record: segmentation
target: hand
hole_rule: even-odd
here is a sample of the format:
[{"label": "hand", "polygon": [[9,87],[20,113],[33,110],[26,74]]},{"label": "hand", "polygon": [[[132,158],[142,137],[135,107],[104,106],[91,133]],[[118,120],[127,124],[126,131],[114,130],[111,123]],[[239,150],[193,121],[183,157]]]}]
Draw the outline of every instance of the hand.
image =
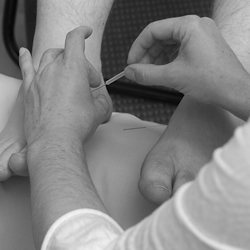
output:
[{"label": "hand", "polygon": [[[184,17],[168,19],[152,23],[146,27],[135,41],[132,46],[128,56],[128,62],[129,66],[125,69],[125,76],[130,79],[144,85],[159,85],[173,88],[199,101],[209,104],[217,104],[224,107],[228,100],[234,100],[236,90],[241,96],[245,93],[237,84],[242,79],[249,76],[218,30],[214,22],[208,18],[200,18],[196,16],[186,16]],[[179,46],[179,50],[175,59],[169,63],[169,58],[173,54],[176,46]]]},{"label": "hand", "polygon": [[25,134],[28,146],[36,141],[47,132],[51,133],[72,132],[84,141],[95,132],[96,128],[106,119],[109,111],[109,106],[105,96],[101,95],[94,98],[89,87],[95,87],[99,86],[101,82],[101,78],[92,65],[87,60],[84,54],[85,44],[84,40],[91,35],[92,31],[87,27],[80,27],[68,33],[66,40],[65,50],[59,49],[50,49],[43,54],[37,73],[35,72],[30,53],[23,48],[20,52],[20,64],[24,81],[25,103]]}]

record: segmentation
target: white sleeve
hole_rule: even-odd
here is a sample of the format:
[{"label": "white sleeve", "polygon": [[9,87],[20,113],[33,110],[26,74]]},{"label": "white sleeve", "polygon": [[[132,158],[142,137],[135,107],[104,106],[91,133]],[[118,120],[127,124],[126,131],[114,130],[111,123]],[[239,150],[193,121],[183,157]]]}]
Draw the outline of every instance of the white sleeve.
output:
[{"label": "white sleeve", "polygon": [[196,180],[181,187],[177,193],[172,199],[165,203],[150,216],[146,218],[135,226],[123,232],[115,222],[108,216],[101,213],[88,210],[91,213],[82,214],[80,219],[68,223],[67,230],[54,230],[53,234],[47,242],[45,237],[43,250],[62,250],[77,249],[70,246],[79,243],[83,249],[122,250],[138,250],[142,249],[159,250],[163,249],[176,250],[205,250],[209,249],[226,250],[249,249],[250,243],[250,198],[249,200],[250,188],[250,122],[244,126],[236,130],[234,137],[222,148],[216,150],[212,161],[202,168]]},{"label": "white sleeve", "polygon": [[120,235],[123,231],[119,225],[109,216],[103,213],[96,210],[90,209],[79,209],[70,212],[64,215],[57,220],[50,228],[47,233],[45,237],[42,245],[41,250],[72,250],[79,249],[98,250],[102,250],[111,242]]},{"label": "white sleeve", "polygon": [[202,168],[196,180],[181,187],[177,193],[170,201],[166,202],[150,216],[132,228],[123,233],[120,237],[110,244],[108,250],[120,250],[124,249],[135,250],[141,249],[168,250],[204,250],[208,249],[229,250],[249,249],[250,243],[250,146],[250,122],[244,126],[237,129],[234,136],[223,148],[217,149],[214,153],[212,161]]}]

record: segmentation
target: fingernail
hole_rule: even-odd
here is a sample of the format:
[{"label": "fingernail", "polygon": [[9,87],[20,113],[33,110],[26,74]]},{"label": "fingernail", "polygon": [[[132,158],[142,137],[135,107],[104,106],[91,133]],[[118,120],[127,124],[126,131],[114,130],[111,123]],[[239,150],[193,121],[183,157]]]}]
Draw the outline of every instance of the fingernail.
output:
[{"label": "fingernail", "polygon": [[25,51],[25,47],[24,49],[23,47],[19,49],[19,55],[20,57],[24,55],[26,50]]},{"label": "fingernail", "polygon": [[171,189],[170,189],[163,183],[154,183],[153,186],[155,190],[155,193],[157,189],[158,198],[159,196],[160,200],[158,200],[158,204],[160,204],[165,201],[169,199],[172,195],[172,193]]},{"label": "fingernail", "polygon": [[129,80],[135,81],[135,72],[132,68],[128,67],[127,67],[125,71],[125,74],[126,78],[131,79]]},{"label": "fingernail", "polygon": [[23,154],[19,153],[14,153],[14,155],[21,156],[22,158]]}]

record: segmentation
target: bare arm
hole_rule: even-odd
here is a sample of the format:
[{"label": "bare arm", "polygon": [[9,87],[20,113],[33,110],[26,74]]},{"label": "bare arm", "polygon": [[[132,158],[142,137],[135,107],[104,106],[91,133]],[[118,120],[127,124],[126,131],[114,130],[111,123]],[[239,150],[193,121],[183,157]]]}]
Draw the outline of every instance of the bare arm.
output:
[{"label": "bare arm", "polygon": [[35,67],[38,67],[39,62],[43,52],[50,48],[63,48],[66,34],[77,27],[83,25],[90,26],[93,30],[92,36],[86,40],[86,48],[85,52],[88,59],[96,68],[99,71],[101,71],[101,64],[100,57],[102,37],[107,19],[114,0],[107,0],[103,1],[95,0],[42,0],[37,0],[37,18],[36,29],[34,38],[32,55],[35,63]]},{"label": "bare arm", "polygon": [[53,49],[46,52],[43,56],[36,74],[32,62],[30,53],[26,50],[21,52],[20,63],[24,79],[25,105],[25,135],[28,147],[28,167],[31,179],[32,207],[33,228],[36,245],[40,247],[45,234],[53,222],[67,212],[80,208],[90,208],[106,212],[105,208],[96,191],[89,174],[83,148],[84,143],[91,137],[97,128],[107,117],[110,108],[105,95],[93,97],[90,88],[100,85],[101,77],[86,59],[84,53],[85,46],[84,41],[92,32],[90,28],[81,27],[67,34],[65,50]]},{"label": "bare arm", "polygon": [[38,141],[28,148],[28,163],[31,181],[31,192],[33,227],[36,245],[40,246],[46,233],[52,224],[60,217],[70,211],[81,208],[89,208],[98,210],[106,213],[106,210],[96,191],[89,174],[81,140],[80,141],[79,137],[71,132],[63,131],[59,131],[51,134],[47,134],[41,137]]},{"label": "bare arm", "polygon": [[[86,46],[85,53],[87,58],[97,70],[100,75],[101,73],[101,62],[100,57],[102,37],[104,29],[113,1],[114,0],[106,0],[104,1],[94,0],[37,0],[37,14],[36,29],[33,44],[32,55],[35,68],[36,70],[39,65],[41,57],[45,51],[51,48],[64,48],[65,39],[68,32],[82,25],[89,26],[93,28],[93,34],[86,41]],[[23,116],[19,114],[24,111],[22,105],[17,105],[16,111],[11,114],[15,119],[10,120],[8,126],[12,130],[13,126],[16,131],[15,135],[7,129],[2,134],[8,139],[0,138],[0,140],[6,145],[15,140],[17,146],[8,151],[8,146],[0,148],[1,157],[0,158],[0,162],[3,167],[3,171],[1,173],[0,180],[5,180],[11,176],[12,172],[18,175],[25,176],[28,174],[27,167],[25,141],[23,134],[23,127],[19,126],[23,123]],[[106,96],[111,106],[112,103],[105,86],[94,92],[95,96],[102,94]],[[21,102],[24,98],[21,91],[18,96]],[[108,120],[112,112],[112,108],[110,107],[109,112]],[[19,120],[17,118],[16,112],[18,115]],[[8,140],[12,137],[12,141]]]}]

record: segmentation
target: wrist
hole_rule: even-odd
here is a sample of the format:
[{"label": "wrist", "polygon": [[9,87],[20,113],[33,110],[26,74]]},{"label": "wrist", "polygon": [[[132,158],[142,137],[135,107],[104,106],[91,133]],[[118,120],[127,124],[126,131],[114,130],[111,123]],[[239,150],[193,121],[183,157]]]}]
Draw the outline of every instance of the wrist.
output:
[{"label": "wrist", "polygon": [[249,97],[250,89],[250,75],[245,71],[237,74],[235,74],[230,78],[225,86],[225,90],[221,98],[218,98],[219,102],[218,104],[224,109],[227,110],[239,118],[245,121],[249,118],[250,114],[250,101]]},{"label": "wrist", "polygon": [[[68,157],[77,157],[75,156],[82,157],[84,154],[83,147],[83,143],[81,139],[74,131],[58,129],[59,130],[55,130],[47,131],[43,133],[36,137],[34,141],[28,144],[28,163],[35,160],[39,164],[30,164],[34,166],[40,165],[44,163],[44,155],[46,155],[46,161],[54,162],[55,160],[59,160],[64,158],[66,153]],[[41,157],[41,161],[39,160]]]},{"label": "wrist", "polygon": [[45,133],[37,140],[32,144],[28,146],[27,160],[30,177],[32,201],[32,210],[36,215],[33,224],[35,228],[35,232],[38,237],[45,234],[54,221],[63,215],[73,210],[81,208],[91,208],[105,211],[103,204],[99,198],[91,179],[88,169],[82,142],[76,134],[68,131],[61,132],[49,131],[52,133]]},{"label": "wrist", "polygon": [[27,139],[27,144],[28,148],[37,147],[39,147],[39,145],[48,145],[51,144],[49,143],[56,144],[60,142],[63,144],[68,143],[71,141],[78,143],[83,144],[88,137],[88,134],[84,135],[85,134],[80,134],[78,133],[80,132],[70,128],[53,128],[46,130],[41,131],[43,130],[40,129],[39,133],[35,133],[34,135],[31,134]]}]

